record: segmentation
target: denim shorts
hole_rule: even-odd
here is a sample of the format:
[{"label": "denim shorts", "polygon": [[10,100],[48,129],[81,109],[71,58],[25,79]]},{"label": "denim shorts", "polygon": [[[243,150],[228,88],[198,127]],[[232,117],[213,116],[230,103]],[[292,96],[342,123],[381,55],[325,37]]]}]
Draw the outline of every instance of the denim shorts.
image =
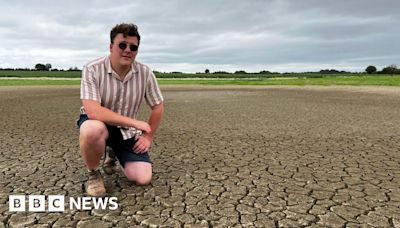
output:
[{"label": "denim shorts", "polygon": [[[120,164],[121,164],[123,168],[126,162],[146,162],[151,163],[151,161],[148,152],[142,153],[137,153],[132,149],[137,141],[135,138],[132,138],[125,140],[123,138],[119,128],[115,126],[106,125],[109,135],[108,139],[106,141],[106,145],[112,148]],[[77,121],[77,126],[79,129],[84,121],[89,120],[88,116],[82,113]]]}]

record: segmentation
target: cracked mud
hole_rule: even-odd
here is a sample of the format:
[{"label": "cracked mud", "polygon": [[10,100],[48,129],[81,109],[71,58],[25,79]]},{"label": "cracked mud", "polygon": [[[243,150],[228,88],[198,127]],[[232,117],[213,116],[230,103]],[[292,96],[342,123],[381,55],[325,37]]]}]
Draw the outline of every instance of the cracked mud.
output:
[{"label": "cracked mud", "polygon": [[[141,187],[129,182],[120,171],[111,176],[103,175],[109,196],[118,197],[119,210],[94,210],[86,211],[66,209],[64,213],[8,212],[8,195],[63,195],[70,197],[81,197],[87,177],[78,149],[78,133],[74,125],[80,107],[79,87],[62,87],[0,87],[0,129],[0,227],[136,227],[368,227],[400,227],[400,114],[398,89],[390,89],[370,87],[251,87],[180,87],[162,86],[166,107],[165,116],[153,144],[151,155],[154,165],[154,177],[150,186]],[[149,109],[142,107],[141,117],[145,117]]]}]

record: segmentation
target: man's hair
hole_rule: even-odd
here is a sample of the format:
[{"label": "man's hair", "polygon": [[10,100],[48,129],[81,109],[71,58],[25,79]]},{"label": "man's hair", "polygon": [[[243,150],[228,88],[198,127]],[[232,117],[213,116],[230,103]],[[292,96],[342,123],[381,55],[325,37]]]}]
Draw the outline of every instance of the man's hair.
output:
[{"label": "man's hair", "polygon": [[140,37],[137,26],[135,24],[131,23],[130,24],[126,23],[121,23],[123,24],[118,24],[111,29],[110,36],[111,41],[112,45],[114,43],[114,39],[119,33],[123,34],[124,37],[131,36],[136,36],[138,40],[138,46],[140,42]]}]

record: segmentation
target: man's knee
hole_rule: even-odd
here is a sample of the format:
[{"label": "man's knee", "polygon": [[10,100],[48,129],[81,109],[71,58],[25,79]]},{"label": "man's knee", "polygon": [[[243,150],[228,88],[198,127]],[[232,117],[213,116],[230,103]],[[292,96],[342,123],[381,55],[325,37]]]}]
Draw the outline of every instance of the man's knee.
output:
[{"label": "man's knee", "polygon": [[129,181],[133,181],[134,182],[138,185],[146,185],[150,184],[152,178],[152,174],[150,173],[145,174],[143,173],[139,174],[132,172],[128,172],[130,171],[126,172],[125,171],[126,176]]},{"label": "man's knee", "polygon": [[130,180],[133,181],[138,185],[142,186],[149,185],[151,181],[151,173],[150,175],[144,176],[139,176],[134,179],[135,180]]},{"label": "man's knee", "polygon": [[126,164],[125,168],[124,169],[125,174],[128,180],[135,182],[138,185],[146,185],[150,184],[152,177],[152,171],[151,164],[148,164],[144,163],[142,164],[134,164],[136,165],[130,164]]},{"label": "man's knee", "polygon": [[103,122],[95,120],[87,120],[81,125],[80,130],[80,140],[86,142],[84,143],[94,144],[101,140],[101,141],[105,141],[107,139],[108,135],[107,127],[106,126]]}]

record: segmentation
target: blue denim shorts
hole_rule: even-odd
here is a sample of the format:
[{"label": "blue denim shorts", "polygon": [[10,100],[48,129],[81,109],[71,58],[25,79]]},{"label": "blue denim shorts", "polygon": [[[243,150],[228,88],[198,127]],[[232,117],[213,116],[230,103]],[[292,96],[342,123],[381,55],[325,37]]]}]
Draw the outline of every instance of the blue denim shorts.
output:
[{"label": "blue denim shorts", "polygon": [[[106,145],[112,148],[120,164],[121,164],[123,168],[126,162],[146,162],[151,163],[151,161],[148,152],[142,153],[137,153],[132,149],[137,141],[135,138],[132,138],[125,140],[123,138],[119,128],[115,126],[108,125],[106,124],[109,136],[106,142]],[[77,121],[77,125],[78,129],[79,129],[83,122],[89,119],[86,114],[81,114]]]}]

